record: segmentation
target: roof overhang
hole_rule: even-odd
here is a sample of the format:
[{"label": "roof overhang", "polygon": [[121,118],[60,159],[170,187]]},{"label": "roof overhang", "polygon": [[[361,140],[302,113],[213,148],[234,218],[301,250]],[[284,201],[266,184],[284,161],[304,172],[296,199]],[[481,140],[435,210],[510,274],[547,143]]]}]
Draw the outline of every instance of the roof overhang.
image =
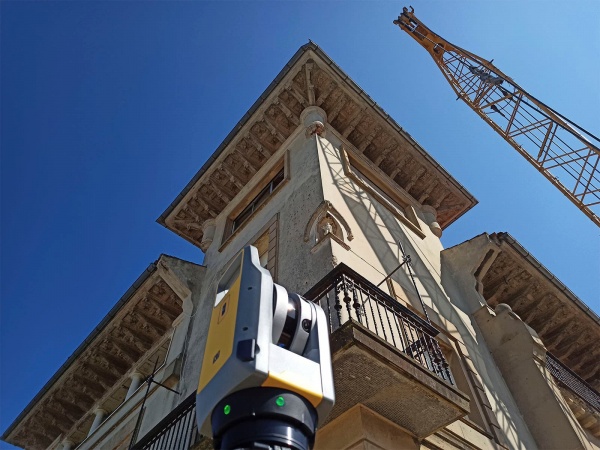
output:
[{"label": "roof overhang", "polygon": [[166,353],[164,342],[176,319],[182,314],[184,301],[190,294],[186,281],[180,274],[181,266],[195,273],[204,269],[200,266],[162,254],[159,259],[144,271],[104,318],[45,385],[2,435],[2,440],[27,449],[45,449],[61,436],[79,442],[84,439],[91,423],[93,408],[120,404],[118,390],[123,390],[123,382],[132,369],[141,372],[153,370],[150,358],[164,357]]},{"label": "roof overhang", "polygon": [[[538,334],[546,348],[565,365],[577,374],[596,390],[600,390],[600,367],[598,363],[600,356],[600,317],[582,301],[509,234],[503,233],[483,234],[444,252],[458,252],[462,246],[480,249],[481,254],[471,256],[473,260],[480,260],[479,266],[474,271],[479,292],[493,309],[500,303],[508,304],[517,315]],[[487,241],[486,245],[470,245],[482,240]]]},{"label": "roof overhang", "polygon": [[243,188],[263,165],[302,124],[300,118],[302,111],[309,106],[318,106],[326,112],[328,123],[420,204],[432,206],[437,212],[437,222],[445,228],[477,203],[474,197],[450,175],[405,131],[333,62],[316,44],[311,42],[301,47],[178,196],[156,221],[199,247],[203,234],[203,223],[219,215],[225,207]]}]

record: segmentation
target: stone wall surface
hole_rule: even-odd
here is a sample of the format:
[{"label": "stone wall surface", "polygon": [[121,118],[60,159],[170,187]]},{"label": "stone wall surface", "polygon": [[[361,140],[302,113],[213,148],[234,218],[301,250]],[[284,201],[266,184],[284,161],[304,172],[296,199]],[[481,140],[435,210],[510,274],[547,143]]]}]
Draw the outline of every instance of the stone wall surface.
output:
[{"label": "stone wall surface", "polygon": [[493,314],[486,305],[480,309],[475,315],[489,348],[527,423],[528,427],[540,448],[547,449],[591,449],[595,448],[575,419],[562,395],[546,369],[546,351],[537,334],[530,328],[505,304],[500,304]]}]

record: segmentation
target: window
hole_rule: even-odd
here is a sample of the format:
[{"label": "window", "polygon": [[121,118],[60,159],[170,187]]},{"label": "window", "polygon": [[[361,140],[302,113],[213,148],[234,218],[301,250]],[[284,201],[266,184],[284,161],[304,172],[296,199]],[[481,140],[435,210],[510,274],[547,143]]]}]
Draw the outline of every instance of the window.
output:
[{"label": "window", "polygon": [[[460,420],[489,438],[501,443],[497,435],[493,433],[494,427],[499,428],[483,386],[482,382],[464,344],[458,341],[447,328],[434,321],[434,326],[441,331],[437,338],[444,356],[449,366],[456,387],[461,391],[469,396],[470,402],[470,413]],[[387,283],[390,294],[403,305],[423,319],[426,320],[421,306],[416,306],[418,300],[406,289],[395,280],[388,278]]]},{"label": "window", "polygon": [[[419,298],[415,298],[414,291],[414,287],[409,287],[403,286],[394,278],[390,277],[387,281],[388,293],[389,291],[390,295],[400,303],[407,307],[412,311],[415,312],[423,318],[424,318],[422,307],[418,299]],[[399,275],[395,275],[396,277]]]},{"label": "window", "polygon": [[289,152],[286,152],[282,158],[273,165],[267,173],[263,175],[262,179],[257,182],[252,179],[251,183],[253,187],[243,199],[234,202],[235,205],[230,212],[227,218],[224,228],[220,247],[218,251],[222,251],[234,238],[252,219],[276,194],[289,180]]},{"label": "window", "polygon": [[476,426],[483,430],[488,431],[486,425],[479,403],[475,393],[473,383],[468,379],[469,375],[466,368],[466,363],[461,355],[459,355],[455,349],[449,349],[442,346],[443,353],[449,365],[455,381],[456,387],[464,393],[468,395],[470,399],[470,413],[462,419],[476,425]]},{"label": "window", "polygon": [[258,194],[232,221],[230,234],[233,234],[261,205],[265,203],[275,190],[284,180],[284,168],[282,168]]},{"label": "window", "polygon": [[371,162],[354,150],[347,146],[341,150],[341,156],[344,173],[365,191],[388,210],[401,222],[406,225],[416,234],[423,239],[425,236],[419,225],[415,211],[411,204],[412,202],[410,195],[403,190],[380,169]]},{"label": "window", "polygon": [[243,244],[241,248],[245,247],[247,245],[252,245],[258,250],[260,265],[269,271],[274,281],[277,281],[278,240],[278,214],[276,214],[250,239]]},{"label": "window", "polygon": [[[449,365],[455,381],[456,387],[464,393],[468,395],[470,399],[470,413],[459,420],[500,444],[501,440],[494,430],[500,428],[490,403],[487,397],[484,386],[465,345],[451,336],[449,332],[438,326],[441,331],[439,341],[443,353]],[[448,339],[443,339],[442,335],[446,337]]]},{"label": "window", "polygon": [[384,199],[384,206],[391,210],[396,214],[406,217],[405,207],[398,205],[395,201],[390,198],[390,196],[377,186],[377,184],[371,180],[368,176],[364,175],[359,169],[351,165],[352,170],[355,180],[363,187],[367,187],[374,191],[375,194],[378,194],[377,198],[381,203]]}]

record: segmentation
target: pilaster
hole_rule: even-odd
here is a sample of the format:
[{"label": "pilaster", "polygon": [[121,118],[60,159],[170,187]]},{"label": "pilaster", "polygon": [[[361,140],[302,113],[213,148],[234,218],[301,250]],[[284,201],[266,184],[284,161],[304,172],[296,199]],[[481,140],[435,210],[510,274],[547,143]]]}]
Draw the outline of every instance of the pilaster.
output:
[{"label": "pilaster", "polygon": [[394,450],[399,449],[408,450],[420,448],[420,443],[405,430],[366,407],[360,404],[350,409],[318,431],[314,450],[325,450],[336,449],[340,450],[379,449]]},{"label": "pilaster", "polygon": [[523,416],[532,435],[541,449],[580,449],[591,448],[584,432],[580,427],[546,368],[546,349],[533,329],[528,326],[505,304],[499,304],[493,312],[486,305],[473,314],[491,353]]}]

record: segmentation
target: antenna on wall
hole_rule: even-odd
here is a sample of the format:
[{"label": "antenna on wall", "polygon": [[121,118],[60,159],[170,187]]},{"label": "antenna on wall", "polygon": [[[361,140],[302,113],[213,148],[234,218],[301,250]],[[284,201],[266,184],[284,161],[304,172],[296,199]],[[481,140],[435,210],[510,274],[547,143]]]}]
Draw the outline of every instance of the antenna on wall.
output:
[{"label": "antenna on wall", "polygon": [[130,450],[134,447],[142,420],[145,407],[145,404],[151,389],[152,383],[156,384],[176,394],[180,395],[180,392],[170,388],[163,384],[154,379],[155,374],[156,376],[159,357],[157,355],[152,372],[144,382],[147,383],[147,387],[140,409],[128,448]]},{"label": "antenna on wall", "polygon": [[421,304],[422,310],[428,323],[431,323],[423,300],[415,280],[414,271],[413,273],[411,256],[406,253],[402,244],[401,241],[398,241],[398,246],[402,254],[402,262],[380,282],[377,286],[378,287],[386,281],[396,272],[403,266],[406,265],[408,269],[408,273],[411,280],[420,303]]}]

